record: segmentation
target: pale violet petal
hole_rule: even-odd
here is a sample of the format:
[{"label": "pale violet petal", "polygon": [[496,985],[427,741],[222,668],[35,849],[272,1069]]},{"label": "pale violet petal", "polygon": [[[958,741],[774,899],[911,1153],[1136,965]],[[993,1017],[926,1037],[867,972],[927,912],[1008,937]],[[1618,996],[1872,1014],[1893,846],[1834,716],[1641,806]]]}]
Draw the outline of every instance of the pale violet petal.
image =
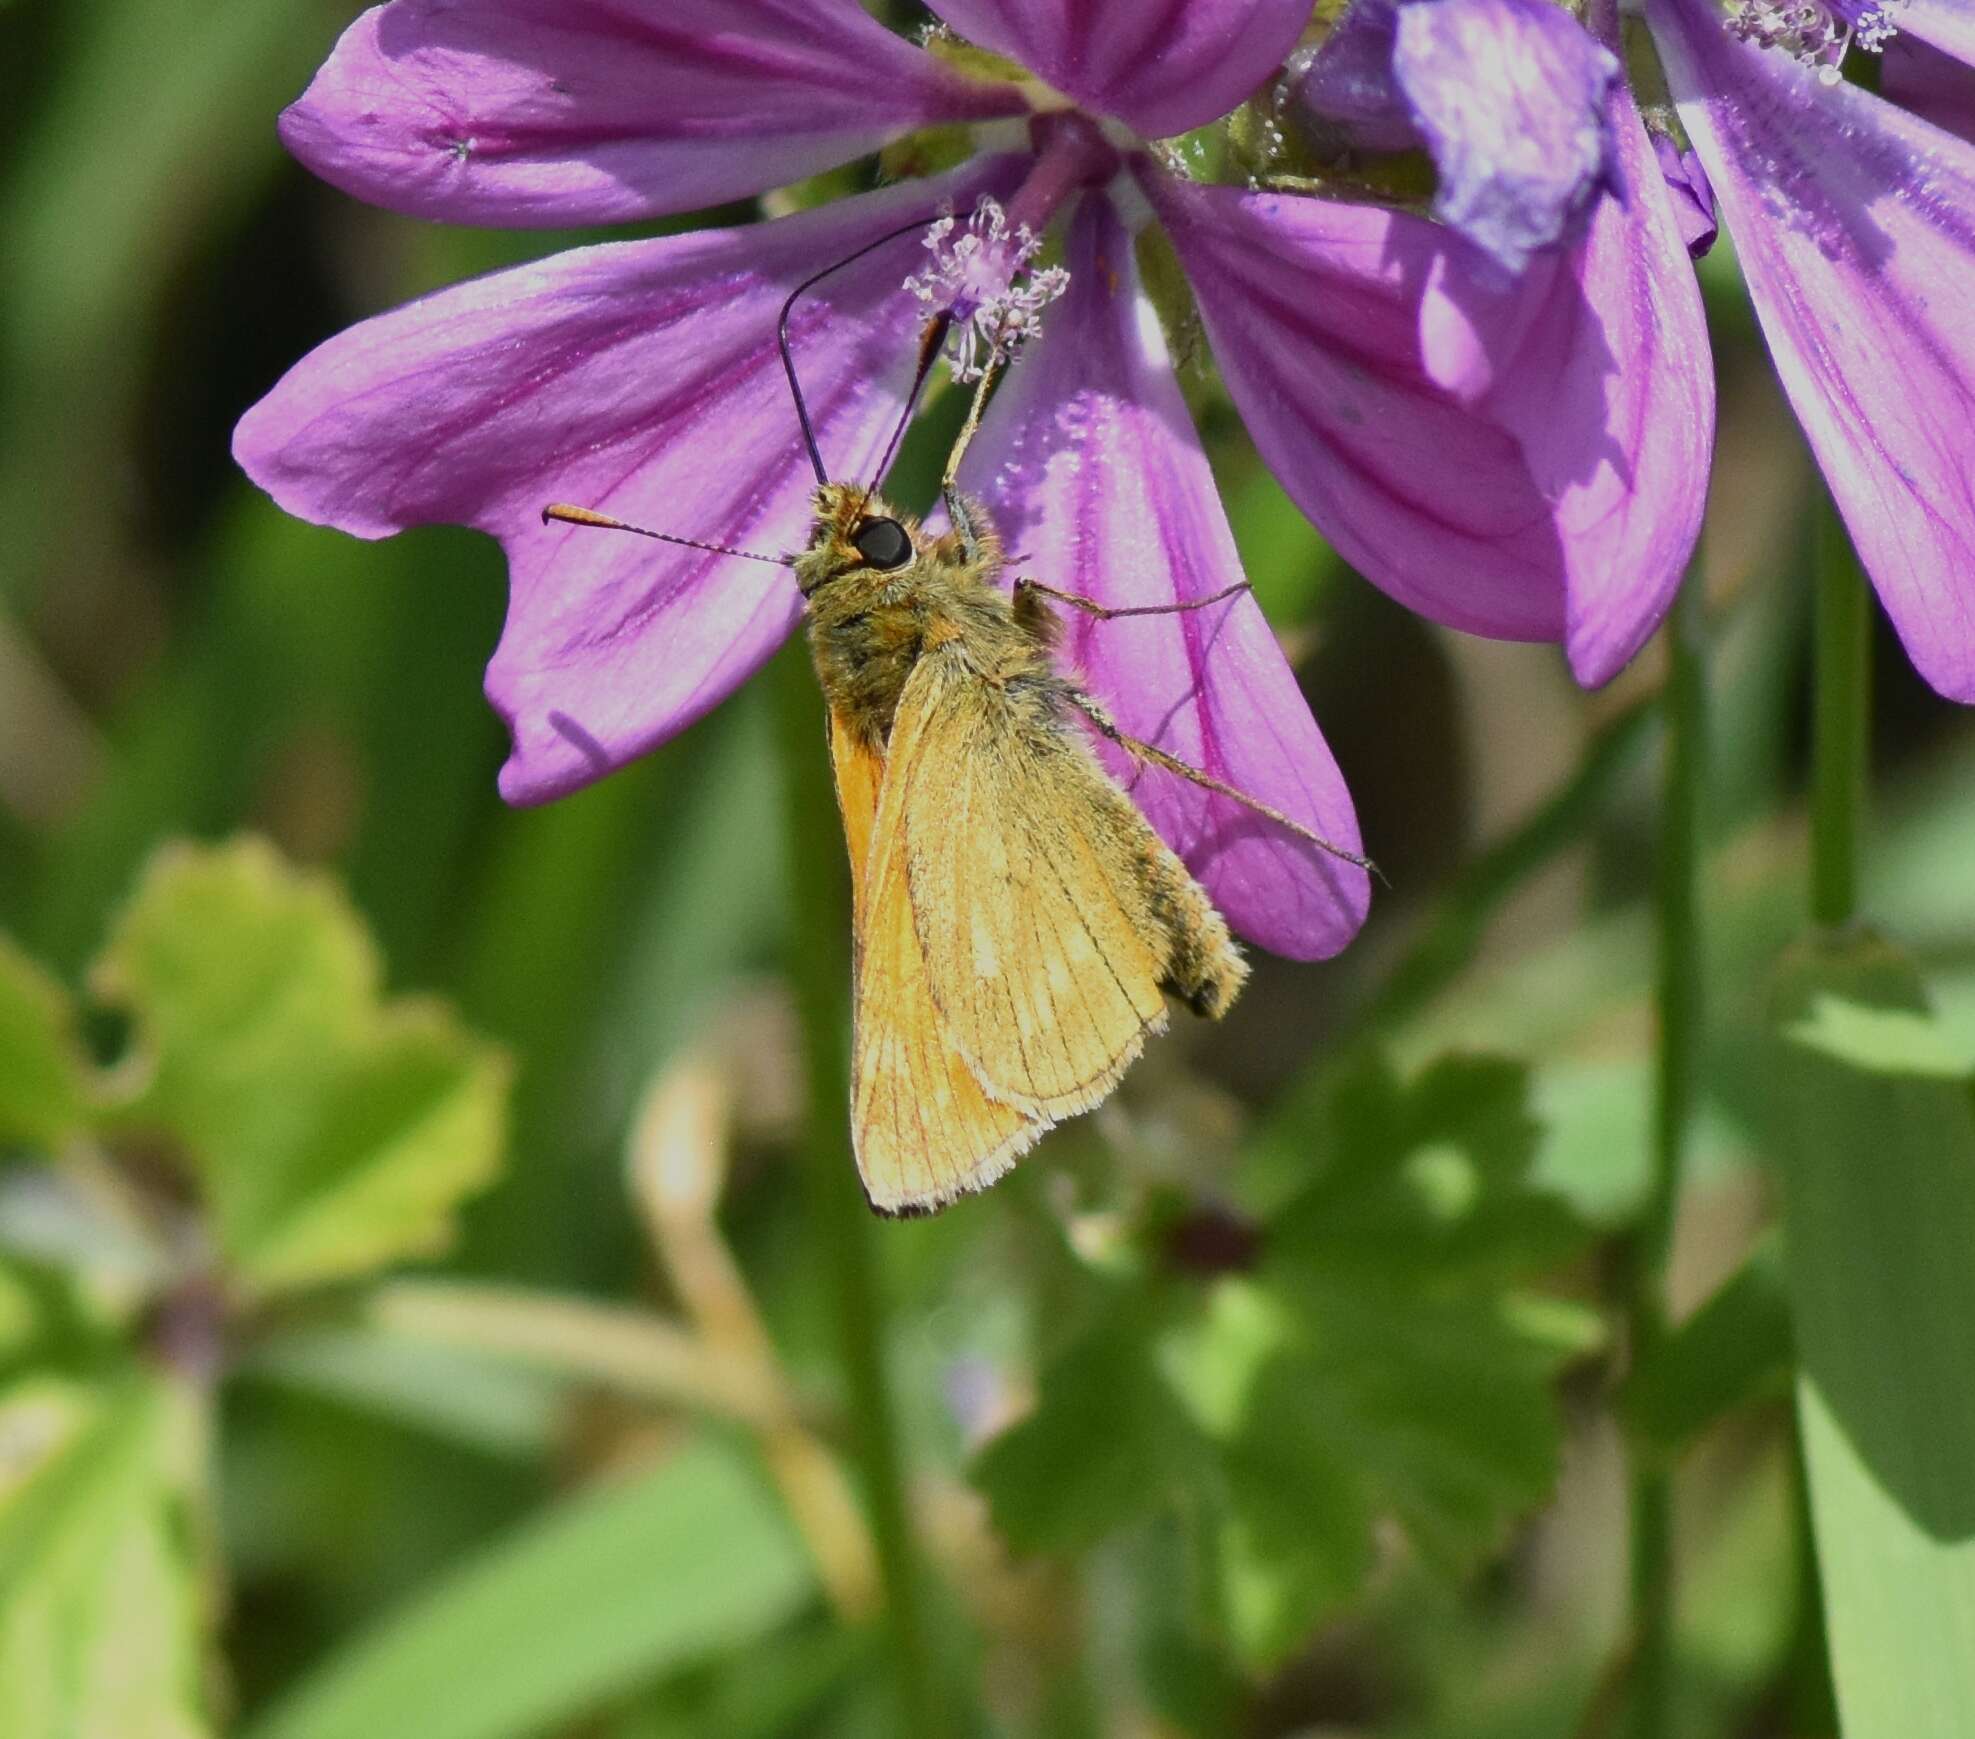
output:
[{"label": "pale violet petal", "polygon": [[1617,147],[1608,118],[1609,98],[1621,75],[1617,58],[1552,0],[1431,0],[1398,8],[1393,70],[1439,171],[1433,214],[1471,240],[1509,271],[1523,271],[1532,256],[1577,234],[1593,202],[1615,185]]},{"label": "pale violet petal", "polygon": [[[1712,429],[1712,388],[1697,291],[1662,187],[1653,187],[1636,224],[1608,200],[1584,241],[1505,284],[1493,261],[1440,226],[1379,208],[1189,184],[1150,173],[1140,177],[1190,276],[1220,369],[1261,453],[1301,507],[1361,573],[1412,609],[1456,628],[1500,638],[1568,641],[1580,681],[1608,679],[1649,629],[1690,553]],[[1622,131],[1626,165],[1645,162],[1643,136],[1628,102]]]},{"label": "pale violet petal", "polygon": [[1020,113],[1026,105],[1012,86],[970,82],[879,24],[853,0],[393,0],[360,15],[280,125],[284,142],[313,172],[353,195],[411,215],[482,225],[566,226],[696,210],[758,193],[858,157],[916,126]]},{"label": "pale violet petal", "polygon": [[[425,523],[462,523],[495,534],[507,549],[511,583],[507,623],[488,673],[488,692],[515,738],[501,789],[517,803],[554,798],[622,765],[707,711],[769,656],[800,616],[800,600],[787,569],[541,520],[544,505],[563,501],[687,537],[779,555],[803,542],[814,484],[775,347],[776,311],[793,284],[901,224],[1012,185],[1020,160],[989,158],[941,180],[902,186],[771,223],[579,250],[452,288],[344,331],[301,361],[238,425],[233,448],[241,466],[291,514],[373,538]],[[924,308],[903,283],[921,252],[909,234],[833,276],[800,307],[792,329],[802,380],[827,462],[837,476],[867,476],[893,433],[913,371]]]},{"label": "pale violet petal", "polygon": [[1889,100],[1970,142],[1975,142],[1975,63],[1958,59],[1904,31],[1885,46],[1881,76],[1881,93]]},{"label": "pale violet petal", "polygon": [[1847,82],[1828,84],[1789,58],[1736,40],[1702,0],[1649,0],[1648,11],[1682,121],[1707,166],[1779,375],[1858,550],[1917,669],[1950,698],[1975,702],[1975,468],[1969,442],[1975,423],[1975,146]]},{"label": "pale violet petal", "polygon": [[1309,0],[928,0],[932,10],[961,35],[1023,64],[1054,88],[1095,113],[1117,117],[1148,138],[1179,133],[1225,116],[1269,80],[1292,49],[1310,14]]}]

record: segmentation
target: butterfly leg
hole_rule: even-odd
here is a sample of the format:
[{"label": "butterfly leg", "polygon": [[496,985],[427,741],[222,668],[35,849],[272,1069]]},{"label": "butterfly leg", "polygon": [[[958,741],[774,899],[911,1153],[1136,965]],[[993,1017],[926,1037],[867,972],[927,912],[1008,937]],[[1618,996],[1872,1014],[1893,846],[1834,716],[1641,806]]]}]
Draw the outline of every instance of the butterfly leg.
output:
[{"label": "butterfly leg", "polygon": [[977,557],[982,538],[973,507],[957,487],[956,480],[963,459],[978,431],[990,393],[1004,363],[1004,358],[997,349],[984,366],[965,419],[947,459],[941,482],[942,495],[952,525],[962,538],[970,559]]},{"label": "butterfly leg", "polygon": [[1087,597],[1057,589],[1041,582],[1023,577],[1016,580],[1014,588],[1018,610],[1025,596],[1042,597],[1071,607],[1100,620],[1104,620],[1185,613],[1206,607],[1252,590],[1251,584],[1243,581],[1201,598],[1165,604],[1121,607],[1107,606]]},{"label": "butterfly leg", "polygon": [[1079,690],[1070,689],[1066,698],[1083,714],[1100,735],[1140,761],[1160,767],[1200,787],[1238,803],[1319,848],[1327,854],[1385,879],[1372,860],[1333,844],[1279,810],[1148,743],[1124,733],[1093,698]]}]

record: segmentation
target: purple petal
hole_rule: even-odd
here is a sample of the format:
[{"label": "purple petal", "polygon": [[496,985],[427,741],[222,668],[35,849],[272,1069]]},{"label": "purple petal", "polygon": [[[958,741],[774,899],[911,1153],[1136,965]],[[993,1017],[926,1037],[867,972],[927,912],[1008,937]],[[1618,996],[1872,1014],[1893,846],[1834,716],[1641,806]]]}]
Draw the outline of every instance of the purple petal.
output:
[{"label": "purple petal", "polygon": [[[1076,213],[1069,244],[1070,287],[993,403],[962,479],[994,509],[1022,573],[1113,607],[1167,604],[1210,595],[1242,580],[1239,562],[1215,484],[1174,376],[1156,314],[1140,287],[1131,239],[1107,199],[1086,198]],[[1285,813],[1346,850],[1359,850],[1355,817],[1345,786],[1276,641],[1251,594],[1193,612],[1103,622],[1064,607],[1065,657],[1126,733],[1141,737]],[[1107,749],[1105,759],[1242,935],[1295,959],[1328,957],[1345,946],[1362,922],[1370,896],[1366,875],[1231,801]]]},{"label": "purple petal", "polygon": [[1616,148],[1607,119],[1609,94],[1619,79],[1619,61],[1551,0],[1435,0],[1398,8],[1393,71],[1427,143],[1440,177],[1433,212],[1513,272],[1521,272],[1534,252],[1555,246],[1576,232],[1591,201],[1612,183]]},{"label": "purple petal", "polygon": [[[1554,266],[1553,315],[1536,319],[1531,349],[1509,374],[1489,409],[1517,430],[1540,486],[1552,499],[1568,555],[1566,652],[1578,681],[1594,687],[1620,670],[1650,637],[1671,603],[1701,533],[1712,454],[1715,410],[1714,376],[1702,296],[1691,266],[1689,236],[1629,92],[1620,86],[1611,97],[1618,173],[1630,199],[1600,198],[1583,241]],[[1579,473],[1575,433],[1554,407],[1581,394],[1589,401],[1602,393],[1608,457],[1586,476]]]},{"label": "purple petal", "polygon": [[1975,143],[1975,66],[1931,46],[1909,32],[1903,32],[1885,47],[1880,92],[1889,100],[1964,139]]},{"label": "purple petal", "polygon": [[1965,0],[1907,0],[1890,14],[1901,35],[1915,37],[1952,56],[1965,65],[1975,66],[1975,8]]},{"label": "purple petal", "polygon": [[1024,64],[1057,90],[1092,111],[1119,117],[1147,138],[1177,134],[1226,115],[1268,80],[1293,48],[1310,12],[1309,0],[928,0],[932,10],[966,38]]},{"label": "purple petal", "polygon": [[[566,501],[679,535],[776,554],[802,541],[813,483],[775,347],[776,312],[792,284],[904,222],[1012,185],[1022,160],[1006,158],[764,225],[584,249],[464,284],[357,326],[316,349],[240,422],[233,445],[240,465],[290,513],[372,538],[426,522],[474,525],[502,539],[512,575],[508,620],[488,674],[488,693],[515,738],[501,790],[512,802],[540,802],[575,789],[641,754],[712,707],[771,654],[800,615],[800,598],[787,571],[539,518],[546,503]],[[902,284],[919,259],[908,236],[837,273],[800,307],[792,329],[806,395],[832,473],[866,475],[891,434],[904,402],[925,310]]]},{"label": "purple petal", "polygon": [[1586,240],[1564,255],[1540,256],[1523,278],[1505,285],[1494,262],[1438,225],[1375,208],[1193,185],[1140,173],[1191,278],[1222,374],[1260,451],[1292,496],[1357,569],[1408,607],[1451,626],[1499,638],[1566,641],[1577,679],[1591,685],[1609,678],[1645,638],[1677,582],[1695,538],[1712,427],[1712,389],[1700,303],[1664,188],[1639,170],[1650,159],[1635,112],[1615,97],[1622,170],[1641,191],[1634,220],[1614,201],[1602,202]]},{"label": "purple petal", "polygon": [[1395,78],[1393,64],[1397,40],[1397,0],[1354,0],[1318,49],[1300,51],[1289,65],[1290,104],[1317,140],[1368,153],[1399,151],[1424,146],[1412,109]]},{"label": "purple petal", "polygon": [[1472,413],[1427,373],[1421,328],[1428,282],[1458,241],[1433,225],[1374,208],[1187,184],[1162,176],[1140,176],[1192,281],[1220,369],[1261,453],[1299,504],[1358,569],[1409,607],[1468,631],[1524,639],[1559,639],[1564,623],[1556,538],[1515,444],[1505,432]]},{"label": "purple petal", "polygon": [[1975,147],[1847,83],[1828,86],[1789,58],[1737,42],[1700,0],[1651,0],[1648,12],[1682,119],[1716,186],[1778,372],[1860,554],[1918,670],[1942,694],[1975,702],[1975,475],[1970,462],[1970,430],[1975,427]]},{"label": "purple petal", "polygon": [[1012,87],[970,82],[877,23],[853,0],[393,0],[358,17],[280,127],[286,146],[318,175],[355,196],[413,215],[481,225],[554,226],[626,220],[698,209],[763,191],[856,158],[915,126],[1020,113],[1025,102]]},{"label": "purple petal", "polygon": [[1671,196],[1677,224],[1691,258],[1703,258],[1712,248],[1718,236],[1718,219],[1713,190],[1700,159],[1691,148],[1683,150],[1671,137],[1653,132],[1651,140],[1660,172]]}]

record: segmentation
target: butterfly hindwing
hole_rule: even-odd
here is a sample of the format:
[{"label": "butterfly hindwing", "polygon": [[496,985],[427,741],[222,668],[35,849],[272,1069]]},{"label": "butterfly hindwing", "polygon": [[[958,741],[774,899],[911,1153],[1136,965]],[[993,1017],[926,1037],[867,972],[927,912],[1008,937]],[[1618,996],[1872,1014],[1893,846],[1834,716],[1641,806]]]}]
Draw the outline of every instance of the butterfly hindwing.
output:
[{"label": "butterfly hindwing", "polygon": [[[1156,906],[1170,855],[1122,791],[1105,776],[1083,743],[1043,712],[1040,696],[982,678],[955,647],[927,652],[907,683],[893,727],[883,813],[896,811],[906,839],[913,912],[931,993],[949,1042],[962,1054],[990,1096],[1050,1122],[1089,1109],[1104,1098],[1166,1017],[1163,990],[1173,941]],[[1191,887],[1183,869],[1172,859],[1169,868]]]}]

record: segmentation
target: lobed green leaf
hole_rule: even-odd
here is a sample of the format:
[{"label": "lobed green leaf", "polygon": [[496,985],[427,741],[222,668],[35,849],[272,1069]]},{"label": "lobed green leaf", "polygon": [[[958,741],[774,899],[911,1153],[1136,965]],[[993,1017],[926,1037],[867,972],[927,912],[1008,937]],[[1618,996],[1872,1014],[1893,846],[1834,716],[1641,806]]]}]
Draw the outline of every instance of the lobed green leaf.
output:
[{"label": "lobed green leaf", "polygon": [[1600,1328],[1592,1312],[1517,1291],[1518,1278],[1579,1248],[1586,1234],[1569,1212],[1528,1180],[1541,1132],[1529,1114],[1525,1072],[1495,1059],[1446,1058],[1405,1082],[1375,1059],[1345,1073],[1310,1128],[1301,1188],[1278,1190],[1251,1273],[1225,1275],[1203,1289],[1153,1276],[1119,1289],[1043,1371],[1035,1411],[989,1444],[974,1467],[1002,1533],[1018,1548],[1072,1551],[1135,1521],[1175,1511],[1194,1523],[1214,1582],[1206,1601],[1243,1659],[1264,1666],[1291,1651],[1319,1618],[1359,1592],[1373,1566],[1381,1524],[1391,1523],[1424,1561],[1454,1575],[1500,1541],[1513,1516],[1540,1503],[1555,1479],[1561,1427],[1551,1389],[1560,1365],[1596,1343]]},{"label": "lobed green leaf", "polygon": [[17,1145],[50,1153],[81,1128],[87,1109],[88,1068],[75,1031],[75,1012],[66,991],[4,935],[0,935],[0,1146]]},{"label": "lobed green leaf", "polygon": [[380,964],[360,921],[328,878],[294,871],[263,843],[247,840],[219,847],[170,846],[156,856],[91,975],[98,992],[135,1016],[139,1070],[115,1116],[125,1127],[164,1135],[203,1187],[230,1280],[245,1293],[267,1294],[355,1274],[444,1245],[459,1202],[493,1178],[503,1142],[508,1072],[504,1058],[432,1003],[380,1000]]}]

